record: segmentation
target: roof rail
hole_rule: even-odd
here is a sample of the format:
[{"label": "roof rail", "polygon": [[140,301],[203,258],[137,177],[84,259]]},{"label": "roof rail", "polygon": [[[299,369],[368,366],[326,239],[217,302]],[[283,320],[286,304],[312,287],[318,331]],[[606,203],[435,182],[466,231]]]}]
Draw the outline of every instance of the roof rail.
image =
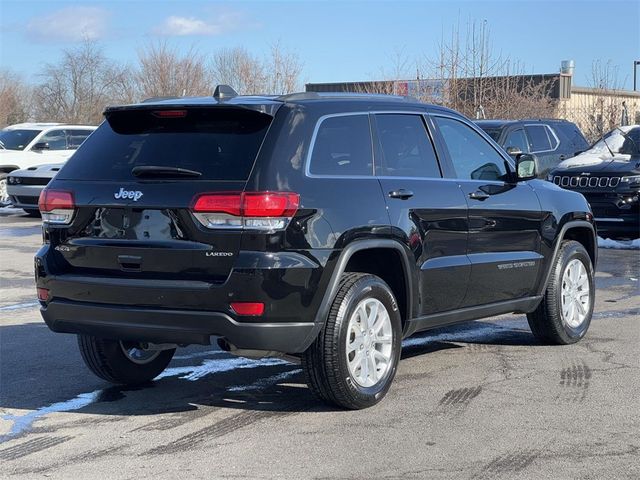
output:
[{"label": "roof rail", "polygon": [[285,102],[288,101],[309,100],[325,98],[373,98],[400,101],[419,102],[415,97],[395,95],[372,93],[342,92],[311,92],[301,92],[283,95],[277,97],[274,99]]}]

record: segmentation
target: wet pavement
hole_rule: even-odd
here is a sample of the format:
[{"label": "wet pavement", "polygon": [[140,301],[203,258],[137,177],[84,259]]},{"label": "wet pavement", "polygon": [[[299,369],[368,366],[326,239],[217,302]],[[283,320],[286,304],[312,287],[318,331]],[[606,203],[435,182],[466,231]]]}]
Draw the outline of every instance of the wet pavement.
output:
[{"label": "wet pavement", "polygon": [[600,249],[595,316],[588,335],[580,344],[562,347],[543,346],[534,341],[523,315],[507,315],[421,334],[404,341],[403,358],[393,387],[382,404],[364,411],[346,412],[326,407],[311,396],[303,381],[299,366],[275,359],[254,361],[233,357],[211,346],[179,349],[168,369],[150,385],[136,388],[113,387],[92,375],[83,364],[73,336],[50,333],[41,320],[34,297],[32,258],[40,243],[40,221],[5,208],[0,210],[0,478],[149,478],[153,477],[370,479],[477,478],[617,479],[640,478],[640,251]]}]

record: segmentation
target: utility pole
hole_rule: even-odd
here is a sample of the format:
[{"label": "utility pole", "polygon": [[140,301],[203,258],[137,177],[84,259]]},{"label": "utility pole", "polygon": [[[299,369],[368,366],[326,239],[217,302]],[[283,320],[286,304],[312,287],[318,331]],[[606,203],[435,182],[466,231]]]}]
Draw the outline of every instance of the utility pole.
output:
[{"label": "utility pole", "polygon": [[633,79],[634,77],[633,84],[633,90],[636,91],[637,89],[636,85],[637,75],[637,68],[640,64],[640,60],[635,60],[634,63],[634,70]]}]

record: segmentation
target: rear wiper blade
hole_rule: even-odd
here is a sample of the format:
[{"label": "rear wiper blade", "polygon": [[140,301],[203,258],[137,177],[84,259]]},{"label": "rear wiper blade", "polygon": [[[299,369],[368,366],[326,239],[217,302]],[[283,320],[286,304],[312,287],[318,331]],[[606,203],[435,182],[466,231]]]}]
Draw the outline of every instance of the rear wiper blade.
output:
[{"label": "rear wiper blade", "polygon": [[140,166],[134,167],[131,171],[132,174],[137,177],[199,177],[203,174],[198,171],[176,167],[164,166],[155,166],[152,165],[148,166]]}]

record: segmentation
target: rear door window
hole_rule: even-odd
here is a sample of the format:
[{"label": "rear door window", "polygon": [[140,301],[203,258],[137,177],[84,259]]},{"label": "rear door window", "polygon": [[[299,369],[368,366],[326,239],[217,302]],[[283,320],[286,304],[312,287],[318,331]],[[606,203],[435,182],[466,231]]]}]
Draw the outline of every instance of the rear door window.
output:
[{"label": "rear door window", "polygon": [[441,174],[433,146],[427,132],[422,116],[405,114],[377,114],[376,119],[378,137],[383,155],[381,164],[377,169],[377,174],[383,176],[413,177],[422,178],[439,178]]},{"label": "rear door window", "polygon": [[247,180],[271,121],[271,116],[250,110],[218,107],[183,110],[184,116],[166,117],[157,116],[159,111],[145,110],[128,110],[111,113],[102,125],[89,136],[58,174],[60,179],[131,181],[138,179],[131,173],[134,167],[145,166],[176,167],[201,172],[200,180]]},{"label": "rear door window", "polygon": [[373,160],[369,119],[368,114],[356,114],[331,117],[324,119],[320,125],[316,134],[309,166],[309,174],[314,175],[341,176],[373,176]]},{"label": "rear door window", "polygon": [[549,138],[548,129],[545,125],[527,125],[525,128],[529,139],[530,151],[534,153],[537,152],[541,152],[553,150],[557,144],[553,148]]}]

